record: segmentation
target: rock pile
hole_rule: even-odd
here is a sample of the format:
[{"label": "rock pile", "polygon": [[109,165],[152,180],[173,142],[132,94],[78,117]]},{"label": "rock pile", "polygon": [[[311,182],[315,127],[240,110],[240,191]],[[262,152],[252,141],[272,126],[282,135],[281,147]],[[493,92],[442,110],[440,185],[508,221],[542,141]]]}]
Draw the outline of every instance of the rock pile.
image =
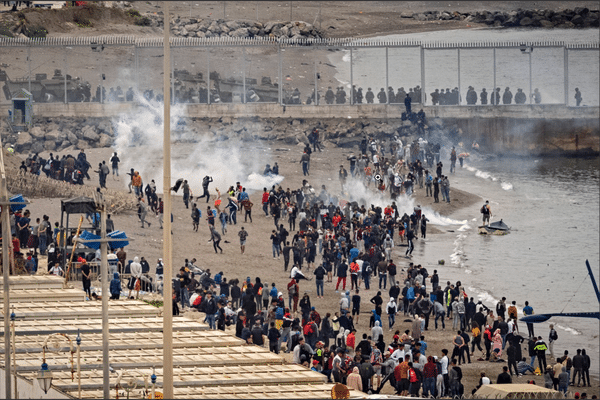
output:
[{"label": "rock pile", "polygon": [[[103,118],[62,118],[34,120],[34,126],[27,132],[22,132],[9,135],[5,140],[5,143],[13,146],[15,151],[23,153],[27,152],[34,153],[42,152],[43,150],[52,151],[62,150],[71,146],[77,149],[93,148],[100,147],[109,147],[113,144],[114,135],[110,120]],[[2,131],[6,131],[6,127],[2,127]]]},{"label": "rock pile", "polygon": [[496,27],[531,27],[554,28],[586,28],[599,26],[599,10],[592,11],[587,8],[581,7],[572,10],[568,9],[562,11],[544,10],[526,10],[518,9],[517,11],[505,12],[490,12],[486,11],[471,13],[464,13],[445,11],[430,11],[416,14],[404,13],[400,14],[402,18],[411,18],[421,21],[444,20],[463,20],[469,22],[482,23]]},{"label": "rock pile", "polygon": [[[322,38],[321,34],[312,24],[301,21],[282,22],[278,21],[270,21],[264,24],[258,22],[244,21],[202,19],[192,18],[176,17],[171,21],[172,31],[172,35],[179,37],[196,37],[200,38],[223,37],[246,38],[260,37],[275,38],[305,39],[309,38]],[[163,27],[163,16],[158,14],[149,13],[145,16],[151,20],[151,25],[157,27]]]},{"label": "rock pile", "polygon": [[[178,125],[181,129],[172,132],[173,140],[177,142],[194,142],[208,136],[215,140],[224,141],[231,139],[238,139],[244,141],[255,141],[259,140],[276,141],[289,145],[295,145],[308,142],[308,134],[317,126],[324,143],[335,146],[350,147],[357,145],[366,134],[381,138],[389,138],[395,135],[412,140],[418,136],[417,127],[409,121],[393,120],[350,120],[342,118],[336,119],[261,119],[257,118],[237,119],[223,118],[196,118],[183,120]],[[17,153],[35,153],[45,151],[58,151],[69,148],[80,149],[110,147],[118,133],[114,131],[109,118],[62,118],[41,118],[34,122],[34,126],[27,132],[9,135],[5,140],[6,145],[12,145]],[[451,135],[460,133],[452,123],[446,123],[438,118],[431,118],[427,123],[426,129],[433,135]],[[5,131],[7,127],[3,126],[1,130]]]}]

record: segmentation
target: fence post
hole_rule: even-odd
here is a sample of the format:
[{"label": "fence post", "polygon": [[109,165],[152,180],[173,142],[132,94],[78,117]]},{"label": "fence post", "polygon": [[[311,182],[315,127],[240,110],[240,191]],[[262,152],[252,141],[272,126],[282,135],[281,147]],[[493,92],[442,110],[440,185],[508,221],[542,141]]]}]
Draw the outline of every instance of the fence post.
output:
[{"label": "fence post", "polygon": [[31,44],[29,44],[27,50],[28,72],[28,90],[31,94]]},{"label": "fence post", "polygon": [[314,61],[314,91],[315,95],[313,101],[313,105],[316,106],[319,104],[319,99],[318,101],[319,96],[318,91],[318,79],[317,60],[317,56],[316,52],[318,48],[314,47],[315,52]]},{"label": "fence post", "polygon": [[[422,44],[420,46],[421,69],[421,81],[422,105],[425,105],[425,95],[426,91],[425,86],[425,57],[424,48]],[[404,99],[401,99],[401,103],[402,103]]]},{"label": "fence post", "polygon": [[246,52],[245,47],[242,47],[242,54],[243,60],[242,64],[243,74],[242,79],[243,77],[243,90],[241,102],[244,104],[246,103]]},{"label": "fence post", "polygon": [[565,45],[564,50],[564,100],[565,106],[568,106],[568,88],[569,90],[568,83],[569,78],[568,73],[568,49]]},{"label": "fence post", "polygon": [[[384,90],[385,93],[388,93],[389,81],[389,70],[388,51],[388,46],[386,46],[385,49],[385,58],[386,78],[386,82]],[[389,96],[386,96],[386,104],[390,104],[390,100]]]},{"label": "fence post", "polygon": [[350,82],[351,86],[350,91],[350,104],[354,104],[354,94],[353,75],[353,50],[354,49],[350,48]]},{"label": "fence post", "polygon": [[207,56],[207,76],[206,80],[207,84],[207,104],[210,105],[211,103],[211,87],[210,80],[211,82],[210,75],[210,47],[206,46]]},{"label": "fence post", "polygon": [[282,105],[283,103],[283,85],[282,70],[282,66],[281,43],[278,43],[278,78],[279,100],[279,104]]},{"label": "fence post", "polygon": [[458,74],[457,72],[458,78],[458,93],[459,91],[458,98],[458,105],[461,105],[461,97],[462,99],[461,92],[461,88],[460,69],[460,48],[457,48],[457,58]]},{"label": "fence post", "polygon": [[64,104],[66,104],[68,103],[67,92],[67,48],[65,45],[64,50]]},{"label": "fence post", "polygon": [[135,43],[134,46],[134,53],[135,59],[134,63],[135,69],[136,81],[135,86],[136,84],[136,92],[140,93],[139,82],[139,62],[138,47]]},{"label": "fence post", "polygon": [[494,47],[493,50],[493,86],[492,90],[489,94],[491,95],[490,100],[488,104],[492,105],[495,101],[495,97],[496,79],[496,47]]}]

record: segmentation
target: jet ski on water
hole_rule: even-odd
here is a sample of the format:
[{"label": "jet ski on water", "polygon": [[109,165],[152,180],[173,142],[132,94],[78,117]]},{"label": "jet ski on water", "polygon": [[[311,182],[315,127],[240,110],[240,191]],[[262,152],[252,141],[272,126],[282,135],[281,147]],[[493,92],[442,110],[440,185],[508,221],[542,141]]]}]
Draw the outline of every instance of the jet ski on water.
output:
[{"label": "jet ski on water", "polygon": [[505,224],[502,219],[499,221],[493,222],[488,225],[484,225],[479,227],[479,234],[486,234],[505,235],[510,232],[510,227]]}]

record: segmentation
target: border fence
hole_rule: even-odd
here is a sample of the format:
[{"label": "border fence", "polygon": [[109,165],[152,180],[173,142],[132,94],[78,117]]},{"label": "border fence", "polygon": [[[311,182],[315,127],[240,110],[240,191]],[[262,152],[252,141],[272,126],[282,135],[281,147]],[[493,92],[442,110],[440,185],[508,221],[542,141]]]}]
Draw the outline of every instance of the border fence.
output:
[{"label": "border fence", "polygon": [[[291,106],[301,104],[404,104],[407,96],[412,104],[456,106],[510,104],[563,104],[567,106],[599,106],[600,100],[598,79],[600,42],[572,43],[557,41],[505,41],[445,42],[441,41],[358,39],[310,39],[240,38],[223,37],[219,38],[171,38],[171,64],[174,77],[171,81],[172,101],[182,103],[234,103],[265,102]],[[104,102],[138,101],[137,94],[149,99],[161,99],[162,65],[162,38],[140,38],[125,36],[101,36],[34,39],[0,38],[0,83],[4,95],[1,101],[8,101],[20,89],[28,90],[36,102]]]}]

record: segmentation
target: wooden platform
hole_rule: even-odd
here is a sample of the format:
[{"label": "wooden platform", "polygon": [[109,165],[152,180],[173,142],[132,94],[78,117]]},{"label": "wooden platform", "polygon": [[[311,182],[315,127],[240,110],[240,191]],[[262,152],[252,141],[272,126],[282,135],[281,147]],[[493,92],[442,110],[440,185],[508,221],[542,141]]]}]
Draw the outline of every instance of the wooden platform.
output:
[{"label": "wooden platform", "polygon": [[[62,289],[63,287],[64,278],[53,275],[20,275],[16,276],[10,276],[9,280],[10,290],[25,289]],[[0,291],[3,290],[3,277],[0,277]]]},{"label": "wooden platform", "polygon": [[[75,301],[80,302],[86,300],[86,295],[84,291],[80,289],[45,288],[26,288],[10,291],[10,303],[31,303],[34,298],[43,298],[45,302],[71,302]],[[4,292],[0,290],[0,300],[3,300],[4,296]]]},{"label": "wooden platform", "polygon": [[[283,357],[270,352],[264,347],[246,344],[230,333],[211,329],[203,323],[204,313],[193,313],[173,318],[173,369],[175,396],[181,398],[329,398],[332,384],[326,384],[326,376],[296,364],[288,364]],[[44,340],[52,333],[65,333],[74,341],[79,330],[81,339],[82,398],[103,398],[101,302],[77,300],[83,291],[75,289],[62,289],[62,278],[33,276],[10,279],[15,316],[16,368],[19,375],[34,381],[41,364]],[[116,395],[117,374],[122,373],[120,396],[127,396],[122,387],[133,378],[138,387],[129,393],[129,398],[135,399],[144,398],[144,387],[155,366],[158,379],[157,390],[161,391],[162,379],[163,320],[158,308],[136,300],[110,300],[109,305],[109,351],[109,363],[113,371],[110,378],[111,396]],[[46,351],[46,360],[54,375],[53,386],[71,396],[77,396],[78,387],[76,375],[71,372],[71,355],[67,340],[61,338],[59,342],[51,341],[52,351]],[[4,363],[4,349],[0,349],[0,363]],[[352,397],[364,397],[364,393],[352,392]],[[66,297],[73,296],[73,300],[60,300],[61,296]],[[28,284],[36,285],[33,289]]]}]

